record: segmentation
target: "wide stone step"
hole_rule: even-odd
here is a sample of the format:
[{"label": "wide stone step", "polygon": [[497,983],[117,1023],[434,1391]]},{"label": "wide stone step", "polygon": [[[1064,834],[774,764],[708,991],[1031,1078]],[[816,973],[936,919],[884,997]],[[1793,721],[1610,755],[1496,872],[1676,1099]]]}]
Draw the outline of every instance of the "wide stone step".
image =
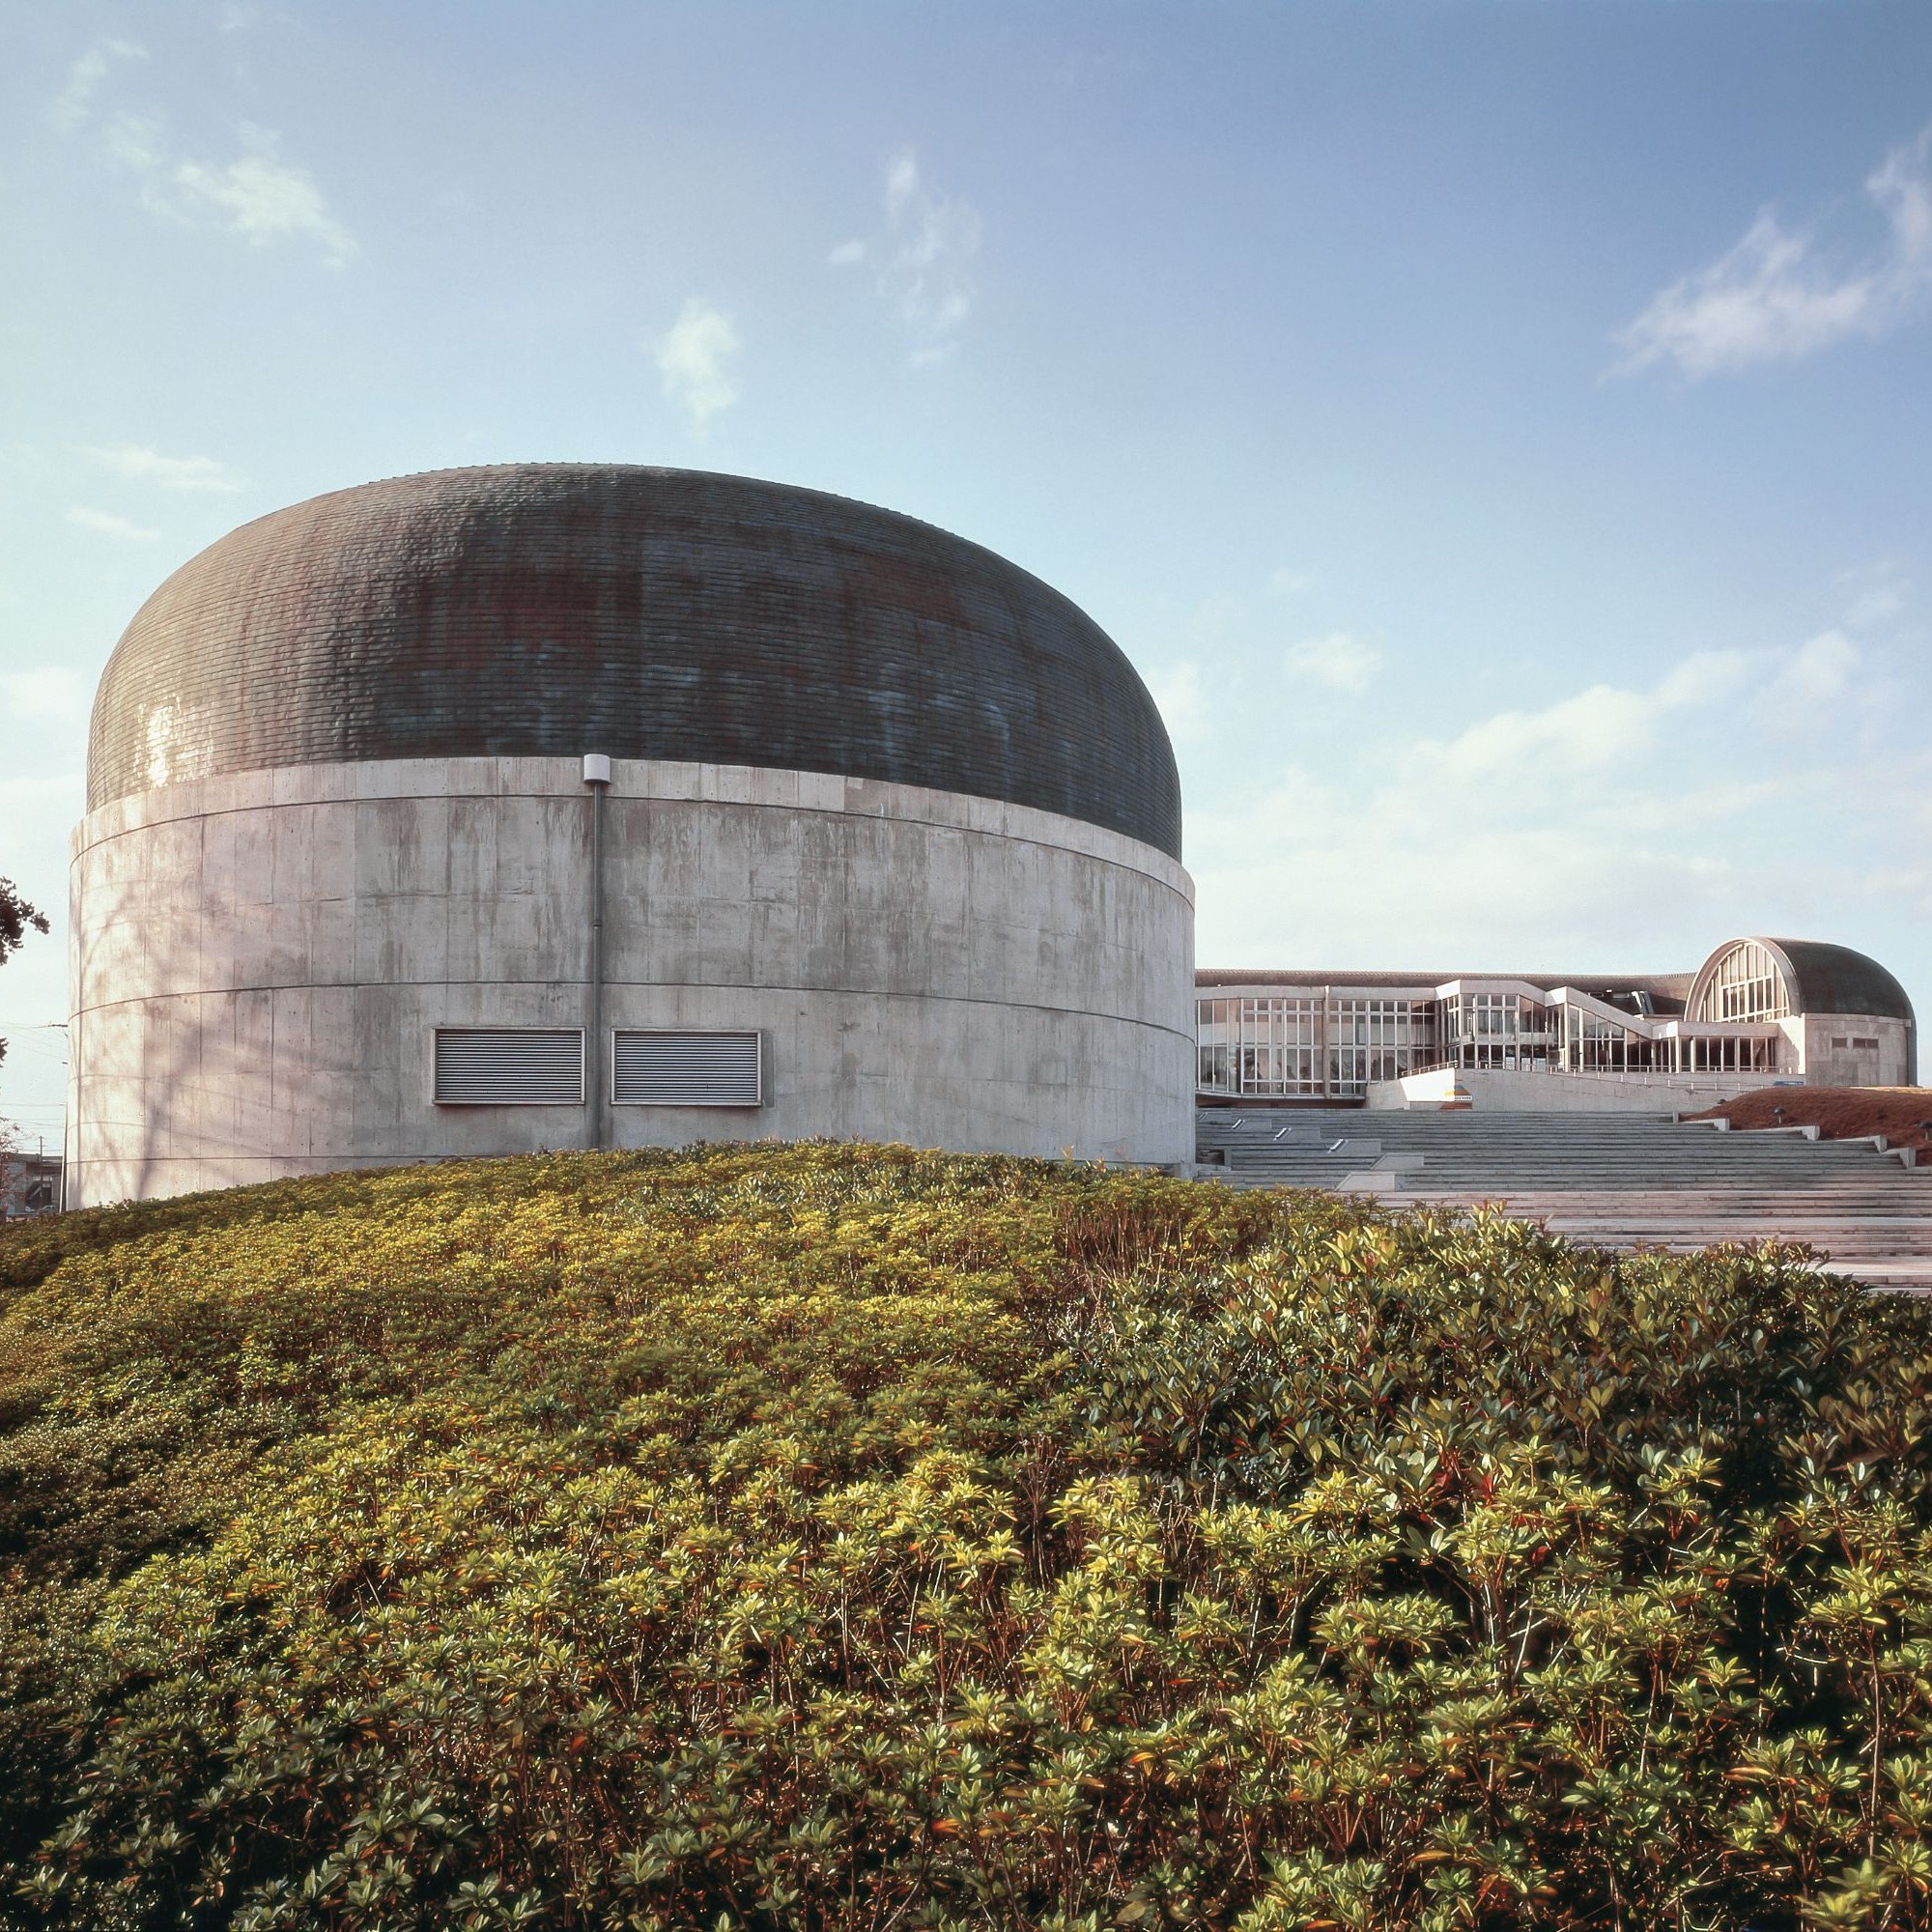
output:
[{"label": "wide stone step", "polygon": [[1588,1246],[1692,1251],[1721,1243],[1750,1246],[1769,1238],[1806,1244],[1829,1265],[1879,1287],[1932,1291],[1932,1169],[1908,1170],[1884,1158],[1867,1143],[1811,1143],[1795,1134],[1720,1133],[1646,1117],[1381,1114],[1296,1112],[1293,1117],[1205,1113],[1197,1121],[1201,1153],[1226,1163],[1204,1170],[1233,1185],[1372,1190],[1393,1206],[1463,1209],[1487,1203]]}]

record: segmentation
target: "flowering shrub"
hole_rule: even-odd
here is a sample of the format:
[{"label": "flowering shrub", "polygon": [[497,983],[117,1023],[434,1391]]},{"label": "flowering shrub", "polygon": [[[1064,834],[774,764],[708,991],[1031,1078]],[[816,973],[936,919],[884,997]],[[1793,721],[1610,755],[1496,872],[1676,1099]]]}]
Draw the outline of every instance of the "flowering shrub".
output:
[{"label": "flowering shrub", "polygon": [[1807,1273],[1790,1251],[1607,1258],[1495,1217],[1447,1218],[1043,1164],[812,1145],[505,1161],[328,1179],[30,1223],[0,1241],[0,1918],[69,1927],[1922,1927],[1932,1923],[1932,1344],[1924,1309]]}]

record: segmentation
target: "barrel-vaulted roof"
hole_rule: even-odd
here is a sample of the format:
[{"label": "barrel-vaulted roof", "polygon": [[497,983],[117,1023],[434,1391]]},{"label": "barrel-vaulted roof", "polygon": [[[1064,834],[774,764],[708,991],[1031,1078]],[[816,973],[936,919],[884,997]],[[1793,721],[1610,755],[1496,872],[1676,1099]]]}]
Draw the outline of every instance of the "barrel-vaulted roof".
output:
[{"label": "barrel-vaulted roof", "polygon": [[306,763],[475,755],[611,755],[798,769],[926,786],[1018,803],[1101,825],[1179,856],[1180,810],[1176,762],[1156,707],[1121,649],[1068,599],[991,552],[906,517],[818,492],[730,476],[619,465],[520,465],[432,472],[336,492],[267,516],[227,535],[172,575],[136,613],[108,663],[95,703],[89,753],[89,807],[182,779]]},{"label": "barrel-vaulted roof", "polygon": [[1794,1012],[1853,1014],[1914,1021],[1914,1011],[1903,986],[1889,971],[1865,954],[1836,944],[1804,940],[1760,938],[1757,943],[1772,951],[1789,969]]}]

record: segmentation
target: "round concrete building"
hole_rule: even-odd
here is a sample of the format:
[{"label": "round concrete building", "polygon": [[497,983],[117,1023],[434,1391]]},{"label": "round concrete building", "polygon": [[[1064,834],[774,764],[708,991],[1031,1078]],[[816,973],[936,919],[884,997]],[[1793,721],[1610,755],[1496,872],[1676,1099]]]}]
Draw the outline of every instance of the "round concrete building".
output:
[{"label": "round concrete building", "polygon": [[334,493],[245,525],[178,570],[135,615],[104,670],[90,729],[88,814],[74,838],[68,1203],[78,1206],[346,1167],[534,1149],[819,1135],[1158,1163],[1192,1155],[1192,906],[1174,758],[1155,706],[1121,650],[1064,596],[990,553],[910,519],[822,494],[732,477],[632,467],[540,465],[442,471]]}]

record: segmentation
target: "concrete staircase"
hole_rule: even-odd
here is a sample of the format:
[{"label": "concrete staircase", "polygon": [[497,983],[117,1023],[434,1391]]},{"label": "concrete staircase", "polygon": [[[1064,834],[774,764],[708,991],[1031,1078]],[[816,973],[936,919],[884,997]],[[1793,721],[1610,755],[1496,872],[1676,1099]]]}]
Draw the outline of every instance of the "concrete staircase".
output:
[{"label": "concrete staircase", "polygon": [[1752,1242],[1773,1236],[1812,1245],[1832,1267],[1876,1287],[1932,1291],[1932,1169],[1909,1170],[1865,1143],[1806,1141],[1795,1133],[1729,1132],[1645,1116],[1205,1109],[1197,1117],[1198,1155],[1206,1173],[1239,1186],[1290,1186],[1375,1192],[1391,1206],[1492,1202],[1590,1245],[1694,1250],[1716,1242]]}]

